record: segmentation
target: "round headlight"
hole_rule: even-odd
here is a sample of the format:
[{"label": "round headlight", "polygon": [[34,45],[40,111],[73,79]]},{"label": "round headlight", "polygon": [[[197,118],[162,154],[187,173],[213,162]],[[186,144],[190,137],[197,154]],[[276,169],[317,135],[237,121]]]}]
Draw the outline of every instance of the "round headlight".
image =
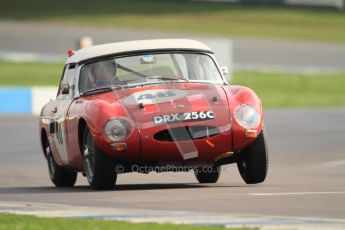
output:
[{"label": "round headlight", "polygon": [[240,105],[242,106],[238,107],[235,113],[235,117],[238,123],[243,127],[247,129],[255,128],[259,125],[260,119],[260,117],[256,109],[248,105]]},{"label": "round headlight", "polygon": [[118,118],[110,120],[106,123],[106,124],[104,128],[104,132],[108,139],[115,142],[121,141],[127,137],[129,135],[130,131],[130,125],[128,121],[124,119]]}]

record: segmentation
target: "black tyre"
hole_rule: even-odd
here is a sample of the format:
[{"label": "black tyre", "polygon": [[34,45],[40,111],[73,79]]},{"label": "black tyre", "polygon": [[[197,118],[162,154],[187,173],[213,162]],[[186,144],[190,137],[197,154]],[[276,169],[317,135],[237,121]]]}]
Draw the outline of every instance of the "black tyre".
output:
[{"label": "black tyre", "polygon": [[212,167],[201,167],[195,170],[194,171],[195,176],[199,183],[216,183],[218,180],[220,176],[221,171],[221,167],[219,166],[216,166]]},{"label": "black tyre", "polygon": [[47,157],[48,167],[50,178],[54,185],[58,187],[72,187],[75,185],[77,178],[77,172],[73,171],[69,171],[58,165],[55,160],[52,153],[49,143],[46,143],[46,147],[45,145]]},{"label": "black tyre", "polygon": [[268,169],[268,156],[265,138],[265,132],[263,128],[261,134],[257,138],[254,143],[239,153],[237,164],[240,174],[244,181],[248,184],[253,184],[260,183],[264,181],[266,177]]},{"label": "black tyre", "polygon": [[84,131],[83,140],[83,147],[84,161],[85,173],[88,181],[91,187],[96,190],[110,190],[114,188],[117,176],[117,174],[115,171],[115,163],[113,159],[103,153],[95,144],[92,138],[92,136],[87,126]]}]

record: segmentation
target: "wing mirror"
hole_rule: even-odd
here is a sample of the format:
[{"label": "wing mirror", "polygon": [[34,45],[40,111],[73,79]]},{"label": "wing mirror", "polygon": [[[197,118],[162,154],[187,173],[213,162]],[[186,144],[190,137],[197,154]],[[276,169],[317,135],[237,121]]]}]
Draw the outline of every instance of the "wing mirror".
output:
[{"label": "wing mirror", "polygon": [[222,66],[220,69],[223,76],[226,77],[228,76],[229,72],[229,70],[227,66]]},{"label": "wing mirror", "polygon": [[61,86],[61,91],[60,89],[61,94],[69,94],[69,84],[67,83],[62,83]]}]

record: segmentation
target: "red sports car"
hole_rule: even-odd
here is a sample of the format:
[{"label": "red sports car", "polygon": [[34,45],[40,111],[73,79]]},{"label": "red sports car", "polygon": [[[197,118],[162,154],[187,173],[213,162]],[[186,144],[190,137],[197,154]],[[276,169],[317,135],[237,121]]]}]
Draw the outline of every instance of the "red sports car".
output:
[{"label": "red sports car", "polygon": [[89,183],[94,189],[112,189],[115,185],[117,174],[132,172],[194,171],[197,180],[201,183],[216,183],[219,177],[221,165],[237,163],[240,174],[246,183],[250,184],[264,182],[267,173],[268,160],[263,123],[263,114],[261,102],[257,95],[250,89],[242,86],[229,85],[218,65],[210,48],[198,41],[177,39],[162,39],[124,42],[100,45],[75,51],[71,50],[63,71],[56,99],[46,104],[41,111],[39,128],[43,153],[47,160],[51,180],[57,186],[74,186],[79,171],[86,177]]}]

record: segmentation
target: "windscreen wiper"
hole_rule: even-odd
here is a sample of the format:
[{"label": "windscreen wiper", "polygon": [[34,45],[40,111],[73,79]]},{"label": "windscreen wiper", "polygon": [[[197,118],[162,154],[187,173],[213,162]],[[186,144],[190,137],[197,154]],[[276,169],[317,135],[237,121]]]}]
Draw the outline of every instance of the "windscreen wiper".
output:
[{"label": "windscreen wiper", "polygon": [[123,88],[123,86],[109,86],[105,87],[100,87],[88,90],[81,93],[79,94],[82,96],[95,94],[102,93],[114,90],[115,89]]},{"label": "windscreen wiper", "polygon": [[123,88],[128,88],[141,87],[149,85],[153,85],[162,84],[159,82],[141,82],[143,83],[131,84],[123,86]]},{"label": "windscreen wiper", "polygon": [[183,80],[187,82],[189,82],[189,80],[181,77],[173,77],[157,76],[151,76],[147,79],[154,79],[169,80]]},{"label": "windscreen wiper", "polygon": [[[131,84],[123,86],[123,88],[130,88],[151,85],[162,84],[162,82],[157,82],[151,81],[153,82],[144,82],[135,84]],[[184,78],[177,78],[169,77],[155,76],[151,76],[145,79],[152,79],[169,80],[183,80],[187,82],[191,82],[190,81]]]},{"label": "windscreen wiper", "polygon": [[132,69],[128,67],[124,66],[120,64],[117,64],[117,67],[120,69],[133,74],[142,78],[146,78],[150,76],[147,75]]}]

